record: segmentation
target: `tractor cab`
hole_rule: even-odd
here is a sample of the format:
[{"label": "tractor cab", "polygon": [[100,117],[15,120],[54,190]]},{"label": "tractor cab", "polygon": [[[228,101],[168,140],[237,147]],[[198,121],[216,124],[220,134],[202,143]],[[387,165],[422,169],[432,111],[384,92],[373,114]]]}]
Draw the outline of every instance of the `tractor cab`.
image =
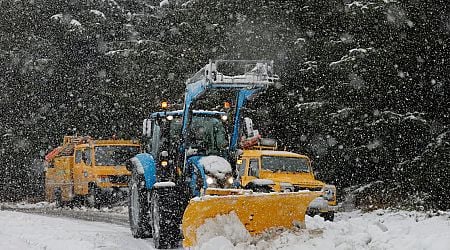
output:
[{"label": "tractor cab", "polygon": [[[150,115],[150,119],[144,120],[144,127],[143,131],[145,136],[143,143],[146,151],[150,153],[154,159],[158,159],[161,167],[157,169],[158,175],[161,179],[160,181],[170,180],[181,170],[186,173],[190,171],[183,171],[184,164],[177,164],[176,160],[181,151],[183,137],[179,136],[182,128],[182,122],[183,110],[177,111],[155,112]],[[218,156],[224,158],[228,158],[228,149],[229,135],[227,131],[227,120],[228,116],[225,112],[215,111],[193,110],[188,132],[187,130],[185,158],[197,158],[207,156]]]}]

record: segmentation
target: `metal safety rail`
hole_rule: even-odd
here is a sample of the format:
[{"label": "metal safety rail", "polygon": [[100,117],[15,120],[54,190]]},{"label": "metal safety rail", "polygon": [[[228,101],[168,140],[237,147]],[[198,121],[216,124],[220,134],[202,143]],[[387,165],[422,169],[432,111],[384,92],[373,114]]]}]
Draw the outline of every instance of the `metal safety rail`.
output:
[{"label": "metal safety rail", "polygon": [[[273,74],[273,61],[265,60],[218,60],[212,61],[211,61],[200,70],[191,78],[187,80],[186,85],[188,86],[202,80],[210,84],[212,88],[242,88],[263,87],[267,87],[279,80],[278,76]],[[228,67],[234,67],[234,69],[241,70],[241,72],[235,71],[236,72],[225,73],[221,71],[221,66]]]}]

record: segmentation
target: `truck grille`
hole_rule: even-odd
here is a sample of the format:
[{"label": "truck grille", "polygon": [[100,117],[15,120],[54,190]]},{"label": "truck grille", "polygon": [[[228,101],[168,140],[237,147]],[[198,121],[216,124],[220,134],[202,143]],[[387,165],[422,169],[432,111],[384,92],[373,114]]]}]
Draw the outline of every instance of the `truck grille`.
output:
[{"label": "truck grille", "polygon": [[129,176],[125,175],[121,175],[123,176],[109,176],[110,182],[113,183],[128,183],[129,179]]},{"label": "truck grille", "polygon": [[321,186],[317,187],[307,187],[297,186],[298,185],[294,186],[295,190],[295,191],[304,190],[317,191],[321,191],[322,189],[322,187]]}]

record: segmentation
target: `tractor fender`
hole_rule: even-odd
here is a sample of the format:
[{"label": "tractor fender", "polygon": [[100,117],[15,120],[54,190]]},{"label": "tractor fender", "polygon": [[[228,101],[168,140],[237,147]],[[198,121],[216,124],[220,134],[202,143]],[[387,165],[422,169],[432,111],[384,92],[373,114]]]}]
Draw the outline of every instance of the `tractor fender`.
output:
[{"label": "tractor fender", "polygon": [[[192,156],[187,160],[186,164],[187,168],[190,165],[197,169],[200,174],[203,181],[203,189],[205,190],[207,189],[206,176],[204,167],[200,161],[203,156]],[[191,178],[189,185],[189,186],[193,192],[194,196],[199,196],[200,194],[200,190],[196,190],[196,184],[198,176],[197,175],[196,171],[193,170],[195,169],[190,169],[192,173],[188,173],[188,174]]]},{"label": "tractor fender", "polygon": [[146,185],[147,189],[151,189],[156,182],[156,163],[152,155],[151,155],[147,153],[140,153],[135,156],[130,160],[136,169],[138,174],[142,174],[144,176],[145,184]]}]

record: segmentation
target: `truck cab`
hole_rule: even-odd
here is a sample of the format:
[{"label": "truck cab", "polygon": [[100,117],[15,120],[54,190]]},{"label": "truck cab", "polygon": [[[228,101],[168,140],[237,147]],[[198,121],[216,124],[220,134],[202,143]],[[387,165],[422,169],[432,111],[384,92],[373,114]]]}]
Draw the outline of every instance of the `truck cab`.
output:
[{"label": "truck cab", "polygon": [[63,144],[47,155],[46,160],[45,187],[47,201],[56,201],[58,206],[78,200],[85,202],[89,206],[99,207],[101,203],[108,203],[116,200],[125,195],[128,190],[127,187],[130,174],[125,165],[126,160],[140,151],[140,145],[137,141],[129,140],[94,140],[89,137],[83,137],[65,136]]},{"label": "truck cab", "polygon": [[257,146],[252,149],[245,149],[238,159],[236,167],[237,182],[239,186],[256,191],[273,192],[300,192],[303,190],[307,190],[321,193],[321,197],[316,198],[310,205],[308,209],[308,215],[313,216],[317,214],[323,217],[327,220],[333,220],[337,204],[336,195],[336,189],[334,185],[329,185],[315,178],[311,165],[311,161],[307,156],[286,151],[279,151],[265,147]]}]

